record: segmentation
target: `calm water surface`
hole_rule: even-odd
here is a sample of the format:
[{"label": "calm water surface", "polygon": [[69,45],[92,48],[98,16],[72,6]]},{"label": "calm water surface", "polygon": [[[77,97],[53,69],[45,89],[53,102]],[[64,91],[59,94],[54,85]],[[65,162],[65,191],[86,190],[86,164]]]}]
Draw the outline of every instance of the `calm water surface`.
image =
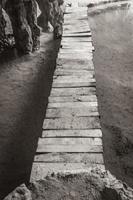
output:
[{"label": "calm water surface", "polygon": [[93,15],[89,16],[89,20],[92,31],[93,38],[93,42],[95,47],[94,60],[96,74],[97,86],[97,92],[99,103],[99,109],[101,116],[101,121],[103,133],[104,155],[105,162],[106,168],[110,170],[114,175],[121,179],[125,181],[133,187],[133,6],[126,6],[126,7],[113,10],[106,10],[98,14]]}]

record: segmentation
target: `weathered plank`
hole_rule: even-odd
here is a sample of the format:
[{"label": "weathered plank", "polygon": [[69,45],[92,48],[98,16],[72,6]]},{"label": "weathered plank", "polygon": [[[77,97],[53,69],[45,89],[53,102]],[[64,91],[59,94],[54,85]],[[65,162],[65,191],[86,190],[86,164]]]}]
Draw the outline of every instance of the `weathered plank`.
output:
[{"label": "weathered plank", "polygon": [[53,152],[73,153],[103,153],[103,149],[102,145],[95,145],[97,146],[91,145],[80,144],[74,145],[69,145],[71,144],[63,145],[65,144],[61,145],[50,145],[44,144],[46,145],[38,146],[38,147],[36,152],[39,153],[48,153],[52,152],[55,153]]},{"label": "weathered plank", "polygon": [[97,107],[98,105],[99,104],[95,101],[96,102],[90,102],[92,101],[88,102],[63,102],[49,103],[47,108],[81,108],[79,107],[84,108],[84,106],[87,110],[88,107]]},{"label": "weathered plank", "polygon": [[96,95],[84,96],[74,95],[76,96],[61,97],[49,97],[48,100],[49,103],[62,102],[97,102],[97,98]]},{"label": "weathered plank", "polygon": [[87,65],[80,65],[78,62],[76,66],[76,64],[72,64],[68,65],[69,64],[64,64],[57,66],[57,70],[62,70],[60,69],[65,70],[77,70],[75,69],[80,70],[87,70],[93,72],[94,68],[93,65],[85,64]]},{"label": "weathered plank", "polygon": [[61,43],[66,43],[64,42],[69,43],[71,42],[74,43],[76,42],[80,44],[80,42],[91,42],[92,41],[92,37],[91,36],[87,37],[88,36],[84,37],[86,36],[82,37],[74,36],[76,37],[72,36],[71,37],[69,36],[70,37],[65,36],[64,38],[63,36]]},{"label": "weathered plank", "polygon": [[35,156],[34,161],[35,162],[53,163],[85,163],[100,164],[104,164],[103,157],[102,153],[89,153],[91,154],[85,153],[47,153],[43,154],[40,154]]},{"label": "weathered plank", "polygon": [[75,82],[81,82],[85,81],[90,82],[95,82],[95,79],[94,78],[90,78],[90,76],[89,72],[87,73],[83,76],[81,75],[83,74],[77,74],[76,76],[76,74],[72,76],[54,76],[53,81],[54,82],[63,82],[61,81],[67,82],[65,81],[70,82],[72,82],[70,81]]},{"label": "weathered plank", "polygon": [[82,48],[62,48],[60,49],[60,53],[72,53],[70,52],[77,53],[78,52],[79,54],[79,52],[87,54],[85,53],[91,53],[92,55],[93,51],[92,49],[88,49],[88,47],[83,47],[85,48],[80,49]]},{"label": "weathered plank", "polygon": [[62,138],[40,138],[38,144],[38,148],[45,148],[45,145],[91,145],[93,146],[102,145],[102,139],[100,138],[67,138],[69,137],[65,138],[66,137]]},{"label": "weathered plank", "polygon": [[68,96],[83,95],[81,96],[86,95],[91,95],[96,94],[96,88],[94,87],[81,87],[83,88],[77,87],[79,88],[52,88],[50,96],[56,96],[54,97],[58,96],[56,97],[61,96]]},{"label": "weathered plank", "polygon": [[90,81],[86,82],[88,81],[82,82],[66,82],[62,81],[64,82],[54,82],[53,84],[53,88],[66,88],[71,87],[69,88],[80,87],[87,87],[96,86],[96,82],[95,81],[93,82],[88,82]]},{"label": "weathered plank", "polygon": [[68,130],[76,130],[74,129],[78,130],[83,129],[81,130],[92,129],[96,129],[101,128],[100,125],[99,121],[99,117],[73,117],[69,118],[71,117],[67,118],[61,118],[45,119],[43,125],[43,129],[46,130],[63,130],[61,129]]},{"label": "weathered plank", "polygon": [[92,67],[94,70],[94,65],[92,61],[84,60],[78,58],[75,60],[74,60],[71,58],[63,58],[65,59],[58,58],[56,62],[57,64],[57,69],[58,67],[59,66],[63,66],[63,67],[67,66],[66,67],[75,65],[73,66],[80,66],[81,69],[84,69],[84,65],[86,67],[87,65],[89,69],[90,68]]},{"label": "weathered plank", "polygon": [[84,164],[86,163],[33,163],[31,177],[30,181],[33,182],[36,180],[40,180],[45,178],[48,174],[63,172],[70,172],[74,171],[75,172],[77,170],[81,170],[82,172],[82,173],[87,170],[91,167],[98,167],[104,169],[105,169],[104,165],[88,163]]},{"label": "weathered plank", "polygon": [[78,75],[85,76],[87,74],[89,78],[94,78],[94,73],[91,69],[90,71],[83,69],[84,70],[72,69],[65,69],[67,68],[63,69],[58,69],[60,68],[56,69],[54,74],[53,78],[56,78],[58,76],[67,76],[72,77],[70,76]]},{"label": "weathered plank", "polygon": [[70,117],[74,116],[77,117],[75,116],[80,117],[86,117],[86,116],[88,117],[99,116],[98,109],[99,108],[92,106],[94,107],[87,107],[89,108],[84,107],[70,108],[57,108],[47,109],[46,114],[46,118],[55,118]]},{"label": "weathered plank", "polygon": [[92,36],[91,32],[87,32],[89,33],[65,33],[64,32],[63,37],[91,37]]},{"label": "weathered plank", "polygon": [[92,60],[93,57],[90,55],[86,53],[87,54],[75,54],[71,53],[73,54],[69,54],[65,53],[67,54],[59,54],[58,58],[61,59],[67,58],[71,58],[71,59],[75,60],[80,57],[81,60],[88,60],[86,61]]},{"label": "weathered plank", "polygon": [[81,137],[85,138],[89,137],[94,138],[96,137],[97,138],[99,137],[100,138],[102,137],[102,133],[101,129],[89,129],[87,130],[44,130],[42,133],[42,137],[48,138],[51,137],[51,138],[54,137],[78,137],[82,138]]}]

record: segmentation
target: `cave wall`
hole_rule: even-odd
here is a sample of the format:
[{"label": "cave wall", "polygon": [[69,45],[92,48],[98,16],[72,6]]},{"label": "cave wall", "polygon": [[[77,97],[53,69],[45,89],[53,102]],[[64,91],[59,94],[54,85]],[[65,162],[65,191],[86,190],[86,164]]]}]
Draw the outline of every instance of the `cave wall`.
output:
[{"label": "cave wall", "polygon": [[37,2],[41,11],[41,15],[38,18],[38,25],[42,27],[43,31],[48,31],[49,29],[49,22],[52,26],[54,31],[54,38],[60,38],[62,34],[63,17],[64,9],[64,1],[62,0],[37,0]]},{"label": "cave wall", "polygon": [[[42,27],[43,31],[47,31],[49,28],[48,24],[52,24],[54,33],[54,38],[60,38],[62,34],[63,14],[63,0],[1,0],[0,5],[0,39],[1,37],[0,46],[0,53],[5,47],[6,49],[6,42],[5,42],[10,34],[6,35],[5,30],[9,20],[5,20],[2,13],[5,12],[8,14],[10,21],[12,25],[13,34],[15,41],[15,45],[17,49],[23,53],[28,53],[34,51],[38,49],[40,45],[40,26]],[[37,20],[37,2],[41,11],[41,15],[40,15]]]}]

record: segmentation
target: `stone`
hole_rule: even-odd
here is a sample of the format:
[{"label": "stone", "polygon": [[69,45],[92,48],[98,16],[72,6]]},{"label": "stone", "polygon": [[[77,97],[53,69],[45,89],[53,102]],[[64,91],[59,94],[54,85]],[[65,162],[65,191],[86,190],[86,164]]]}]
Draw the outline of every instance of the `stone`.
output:
[{"label": "stone", "polygon": [[48,25],[49,23],[49,0],[37,0],[38,6],[39,4],[39,8],[41,12],[41,13],[38,18],[38,24],[42,29],[44,32],[48,31],[49,27]]},{"label": "stone", "polygon": [[23,0],[8,0],[6,3],[5,7],[8,14],[12,23],[13,32],[14,34],[16,47],[18,50],[24,52],[22,53],[27,53],[32,51],[33,42],[32,39],[32,33],[29,25],[28,24],[26,17],[26,12]]},{"label": "stone", "polygon": [[27,188],[24,184],[17,188],[4,199],[5,200],[38,200],[42,199],[49,200],[71,199],[76,200],[88,200],[86,199],[93,200],[132,200],[133,198],[133,189],[132,189],[124,183],[123,183],[115,178],[110,172],[101,167],[91,167],[89,168],[83,169],[79,169],[68,171],[62,171],[54,173],[54,172],[44,177],[40,180],[38,180],[31,182]]},{"label": "stone", "polygon": [[18,0],[20,1],[14,0],[7,0],[4,4],[3,6],[10,18],[12,25],[13,33],[14,35],[16,48],[23,53],[28,53],[38,49],[40,46],[40,29],[37,24],[37,4],[35,0]]},{"label": "stone", "polygon": [[54,38],[60,38],[62,36],[63,28],[63,23],[64,19],[63,18],[64,8],[63,1],[61,0],[37,0],[38,6],[39,4],[39,9],[41,10],[41,14],[38,18],[38,24],[42,27],[43,31],[48,31],[49,27],[49,24],[51,24],[54,30]]},{"label": "stone", "polygon": [[78,200],[88,200],[86,199],[93,200],[132,200],[133,198],[133,190],[110,174],[110,172],[105,170],[101,168],[92,168],[79,170],[75,170],[57,173],[53,173],[42,180],[39,180],[35,182],[30,184],[30,189],[32,194],[33,200],[37,200],[42,199],[49,200],[69,199]]},{"label": "stone", "polygon": [[2,4],[0,4],[0,53],[1,53],[6,49],[13,46],[14,44],[13,33],[11,25],[11,23],[8,16],[5,11],[2,7]]},{"label": "stone", "polygon": [[26,12],[26,17],[28,24],[30,27],[32,34],[33,45],[32,50],[35,51],[33,50],[38,50],[40,46],[40,29],[37,24],[37,4],[35,0],[24,0],[24,4]]},{"label": "stone", "polygon": [[23,184],[18,187],[11,193],[5,198],[3,199],[6,200],[32,200],[31,192],[30,191],[25,185],[26,184]]}]

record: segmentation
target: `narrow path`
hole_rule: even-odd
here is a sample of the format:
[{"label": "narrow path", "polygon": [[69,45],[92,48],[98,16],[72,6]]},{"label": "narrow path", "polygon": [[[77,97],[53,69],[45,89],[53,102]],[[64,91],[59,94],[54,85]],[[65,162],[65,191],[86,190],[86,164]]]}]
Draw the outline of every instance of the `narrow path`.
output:
[{"label": "narrow path", "polygon": [[98,105],[96,93],[96,82],[94,73],[93,58],[93,52],[94,48],[92,44],[91,32],[90,31],[87,19],[87,8],[83,7],[82,8],[74,7],[67,7],[65,16],[63,37],[61,43],[62,47],[58,55],[57,64],[53,79],[53,83],[46,114],[46,117],[44,121],[42,135],[39,140],[37,150],[32,169],[31,180],[40,179],[44,177],[49,172],[57,172],[63,170],[86,169],[91,166],[97,166],[104,167],[103,157],[102,134],[99,120]]}]

